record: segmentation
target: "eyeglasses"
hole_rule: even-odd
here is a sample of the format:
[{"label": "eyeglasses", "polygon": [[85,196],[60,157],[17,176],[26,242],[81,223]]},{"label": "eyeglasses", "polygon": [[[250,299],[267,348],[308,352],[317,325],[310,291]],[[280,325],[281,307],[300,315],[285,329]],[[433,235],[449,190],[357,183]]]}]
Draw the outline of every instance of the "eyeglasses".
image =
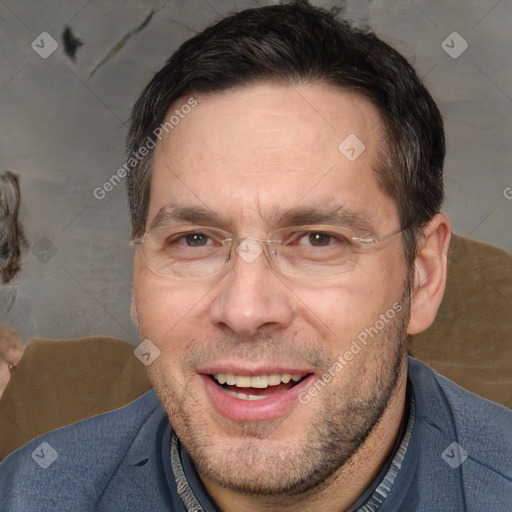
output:
[{"label": "eyeglasses", "polygon": [[207,227],[173,226],[156,228],[146,232],[142,237],[132,241],[131,245],[140,246],[146,266],[154,273],[160,276],[185,280],[201,279],[227,272],[235,259],[235,252],[247,263],[252,263],[263,253],[271,267],[284,275],[303,278],[319,278],[342,274],[353,269],[360,255],[370,252],[382,242],[400,234],[404,230],[398,230],[381,237],[358,238],[350,229],[337,226],[314,225],[310,226],[287,227],[268,233],[269,239],[231,237],[227,232],[219,229]]}]

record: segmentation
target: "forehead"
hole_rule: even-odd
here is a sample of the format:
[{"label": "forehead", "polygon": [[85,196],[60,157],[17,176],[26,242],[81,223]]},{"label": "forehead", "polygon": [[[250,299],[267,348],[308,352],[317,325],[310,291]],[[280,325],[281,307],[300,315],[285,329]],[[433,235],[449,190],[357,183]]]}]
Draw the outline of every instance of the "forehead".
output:
[{"label": "forehead", "polygon": [[180,119],[156,146],[153,160],[149,215],[148,222],[167,204],[208,209],[227,222],[246,220],[256,223],[258,217],[264,222],[271,222],[267,213],[285,212],[296,206],[304,209],[320,207],[334,209],[345,207],[352,211],[366,211],[370,216],[386,218],[396,216],[396,209],[391,199],[381,190],[375,174],[383,133],[377,108],[367,99],[357,93],[318,83],[289,86],[280,84],[263,83],[206,95],[195,96],[199,104],[187,114],[175,111],[189,99],[183,98],[171,108],[165,119],[174,113],[181,114]]}]

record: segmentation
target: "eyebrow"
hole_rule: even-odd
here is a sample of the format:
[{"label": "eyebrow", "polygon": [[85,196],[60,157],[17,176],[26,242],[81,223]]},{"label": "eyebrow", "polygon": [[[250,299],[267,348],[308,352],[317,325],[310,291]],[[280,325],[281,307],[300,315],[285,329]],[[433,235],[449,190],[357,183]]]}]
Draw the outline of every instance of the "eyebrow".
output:
[{"label": "eyebrow", "polygon": [[314,225],[316,224],[335,225],[347,227],[357,231],[362,231],[374,234],[376,233],[376,229],[371,219],[366,213],[354,211],[342,206],[331,210],[316,208],[301,208],[293,209],[277,217],[279,225],[288,226]]},{"label": "eyebrow", "polygon": [[[270,213],[271,225],[279,227],[285,227],[320,224],[344,226],[357,231],[363,231],[370,234],[376,234],[376,229],[371,219],[366,213],[351,210],[342,206],[334,209],[324,209],[313,207],[294,208],[284,213],[276,211]],[[180,206],[172,204],[167,204],[160,209],[150,223],[149,229],[153,229],[173,223],[180,222],[188,224],[195,224],[214,227],[221,225],[226,228],[226,225],[211,211],[199,206]]]},{"label": "eyebrow", "polygon": [[154,229],[172,223],[180,222],[210,226],[222,224],[217,216],[212,212],[202,207],[194,206],[195,207],[183,206],[179,206],[172,204],[168,204],[159,209],[159,210],[149,225],[149,229]]}]

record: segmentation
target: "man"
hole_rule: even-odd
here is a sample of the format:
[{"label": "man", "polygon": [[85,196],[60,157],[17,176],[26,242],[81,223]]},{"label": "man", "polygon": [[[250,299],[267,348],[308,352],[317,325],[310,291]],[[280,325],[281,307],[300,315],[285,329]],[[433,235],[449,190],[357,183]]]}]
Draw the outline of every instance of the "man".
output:
[{"label": "man", "polygon": [[126,407],[45,435],[8,457],[0,466],[2,510],[193,510],[414,511],[509,510],[512,506],[512,412],[470,394],[407,355],[407,337],[431,325],[443,296],[450,236],[450,221],[441,213],[444,146],[442,121],[436,105],[406,60],[372,34],[354,30],[328,13],[298,1],[288,4],[244,11],[228,17],[186,42],[155,76],[135,105],[128,140],[132,170],[128,180],[135,250],[133,315],[143,340],[140,350],[155,389]]}]

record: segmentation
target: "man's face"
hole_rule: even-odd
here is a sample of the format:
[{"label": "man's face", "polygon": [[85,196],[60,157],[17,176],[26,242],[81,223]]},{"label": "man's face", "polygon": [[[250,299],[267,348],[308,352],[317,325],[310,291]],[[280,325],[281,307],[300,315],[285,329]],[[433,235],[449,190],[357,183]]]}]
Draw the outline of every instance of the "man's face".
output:
[{"label": "man's face", "polygon": [[[399,235],[358,257],[350,271],[327,278],[288,277],[272,269],[263,253],[252,262],[236,254],[224,273],[203,279],[187,280],[159,276],[147,269],[140,251],[136,253],[134,269],[136,308],[142,339],[149,338],[162,352],[147,370],[173,426],[192,457],[203,480],[236,490],[261,494],[295,492],[308,489],[329,477],[355,452],[382,415],[399,380],[404,378],[404,342],[408,307],[405,295],[407,270]],[[272,84],[263,84],[197,97],[199,103],[155,148],[147,227],[159,212],[187,211],[180,222],[193,229],[206,223],[238,237],[268,238],[268,233],[299,221],[296,214],[302,214],[301,224],[319,224],[311,213],[356,213],[373,226],[372,232],[360,229],[357,234],[383,236],[400,228],[397,206],[378,186],[375,171],[379,144],[383,135],[378,112],[368,99],[318,83],[291,87]],[[337,147],[350,135],[355,135],[366,147],[355,160],[350,147],[343,152]],[[361,332],[372,332],[351,359],[343,357]],[[236,385],[221,384],[214,378],[220,374],[236,379]],[[288,381],[286,374],[296,375],[300,382]],[[308,392],[321,379],[316,392]],[[331,380],[323,376],[331,368]],[[199,221],[193,213],[203,214]]]}]

